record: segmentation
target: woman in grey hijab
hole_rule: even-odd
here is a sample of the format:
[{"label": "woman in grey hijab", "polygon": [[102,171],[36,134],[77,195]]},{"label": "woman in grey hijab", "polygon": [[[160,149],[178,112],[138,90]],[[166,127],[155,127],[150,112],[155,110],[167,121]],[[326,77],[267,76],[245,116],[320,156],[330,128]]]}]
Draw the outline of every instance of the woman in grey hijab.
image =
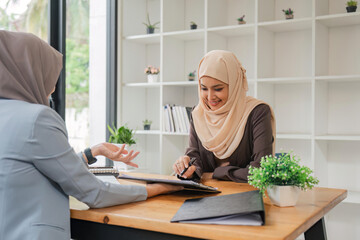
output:
[{"label": "woman in grey hijab", "polygon": [[48,98],[53,91],[62,67],[62,55],[46,43],[34,35],[26,33],[19,33],[0,30],[0,239],[40,239],[70,239],[70,227],[69,194],[93,208],[97,208],[137,201],[142,201],[149,197],[182,189],[174,186],[162,184],[150,184],[146,186],[124,185],[105,183],[99,180],[87,170],[87,162],[97,155],[103,155],[115,161],[122,161],[129,165],[136,166],[131,160],[138,154],[132,152],[128,153],[123,149],[109,143],[99,144],[93,147],[85,154],[81,153],[76,154],[69,144],[65,124],[61,117],[49,107]]}]

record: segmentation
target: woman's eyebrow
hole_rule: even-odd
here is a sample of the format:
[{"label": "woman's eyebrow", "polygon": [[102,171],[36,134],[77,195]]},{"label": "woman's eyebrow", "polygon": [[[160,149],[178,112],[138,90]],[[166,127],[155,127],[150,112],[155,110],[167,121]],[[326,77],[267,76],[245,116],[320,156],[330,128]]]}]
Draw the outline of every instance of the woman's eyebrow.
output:
[{"label": "woman's eyebrow", "polygon": [[[218,84],[211,86],[211,88],[222,87],[225,85],[223,84]],[[200,85],[203,87],[208,87],[203,84]]]}]

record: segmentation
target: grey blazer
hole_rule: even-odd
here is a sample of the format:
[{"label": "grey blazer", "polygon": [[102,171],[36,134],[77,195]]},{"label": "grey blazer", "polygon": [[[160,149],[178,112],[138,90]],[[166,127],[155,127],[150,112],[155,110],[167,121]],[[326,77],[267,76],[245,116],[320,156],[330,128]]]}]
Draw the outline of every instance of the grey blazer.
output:
[{"label": "grey blazer", "polygon": [[67,133],[64,122],[55,111],[43,105],[27,103],[23,101],[0,99],[0,239],[8,240],[32,240],[57,240],[70,239],[70,227],[69,194],[93,208],[98,208],[130,202],[144,200],[148,197],[145,187],[140,186],[119,185],[101,182],[92,174],[88,172],[86,163],[74,151],[68,143]]}]

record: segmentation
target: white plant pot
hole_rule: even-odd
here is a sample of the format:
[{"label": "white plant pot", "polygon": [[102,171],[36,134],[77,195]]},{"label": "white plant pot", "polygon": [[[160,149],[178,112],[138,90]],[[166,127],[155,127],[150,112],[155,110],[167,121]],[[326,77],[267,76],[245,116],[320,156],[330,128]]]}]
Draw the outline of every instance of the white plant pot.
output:
[{"label": "white plant pot", "polygon": [[[117,161],[113,161],[114,165],[115,168],[119,171],[126,171],[124,172],[134,169],[133,167],[126,164],[122,162]],[[134,149],[134,145],[128,146],[130,145],[125,144],[125,146],[125,150],[129,151],[133,149]],[[119,147],[120,149],[124,144],[113,144]]]},{"label": "white plant pot", "polygon": [[295,206],[297,202],[299,196],[300,190],[300,188],[295,186],[280,186],[275,185],[267,187],[267,191],[268,195],[272,203],[277,206],[282,207],[286,207]]},{"label": "white plant pot", "polygon": [[148,83],[153,83],[158,82],[158,74],[149,74],[147,75],[148,81]]}]

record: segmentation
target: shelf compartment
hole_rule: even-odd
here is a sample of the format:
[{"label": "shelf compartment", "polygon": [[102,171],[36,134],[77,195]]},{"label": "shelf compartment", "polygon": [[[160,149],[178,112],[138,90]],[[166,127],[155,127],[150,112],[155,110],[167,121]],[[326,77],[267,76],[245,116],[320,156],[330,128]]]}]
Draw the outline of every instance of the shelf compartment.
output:
[{"label": "shelf compartment", "polygon": [[181,86],[183,87],[175,86],[164,86],[163,101],[163,105],[170,104],[170,105],[174,105],[174,104],[179,106],[192,107],[198,104],[198,89],[192,85],[188,85],[190,86]]},{"label": "shelf compartment", "polygon": [[132,161],[140,166],[138,167],[140,168],[134,168],[134,171],[139,172],[139,171],[143,172],[160,174],[161,171],[160,166],[160,159],[161,153],[156,149],[160,149],[160,136],[158,135],[140,135],[140,134],[135,136],[136,144],[130,148],[135,149],[135,150],[140,152],[140,154]]},{"label": "shelf compartment", "polygon": [[224,0],[220,1],[216,0],[208,0],[208,9],[207,13],[208,27],[211,28],[213,27],[228,26],[234,25],[238,23],[237,20],[240,17],[245,16],[244,20],[246,21],[246,24],[251,24],[255,22],[255,1],[251,0],[244,0],[240,1],[236,0]]},{"label": "shelf compartment", "polygon": [[303,19],[283,20],[259,23],[258,26],[269,31],[274,32],[287,32],[291,31],[310,30],[312,27],[312,19],[310,18],[307,18]]},{"label": "shelf compartment", "polygon": [[162,158],[163,160],[161,169],[162,173],[168,175],[172,173],[173,171],[172,166],[177,159],[185,154],[185,151],[188,145],[188,137],[180,137],[175,134],[170,134],[172,135],[164,135],[163,137],[164,139],[162,149]]},{"label": "shelf compartment", "polygon": [[296,154],[300,159],[300,164],[303,165],[313,168],[313,163],[311,160],[311,151],[308,150],[311,148],[311,142],[310,140],[302,139],[277,139],[276,142],[276,148],[275,152],[278,153],[286,152],[284,153],[292,152],[292,155]]},{"label": "shelf compartment", "polygon": [[322,16],[333,15],[350,14],[354,14],[352,13],[347,13],[346,7],[349,0],[315,0],[315,16]]},{"label": "shelf compartment", "polygon": [[338,75],[342,76],[353,75],[360,75],[360,68],[358,67],[360,64],[360,48],[356,47],[354,40],[359,38],[360,24],[348,26],[329,27],[318,21],[315,26],[316,30],[315,41],[315,76],[334,76]]},{"label": "shelf compartment", "polygon": [[[123,41],[123,47],[122,52],[123,50],[122,73],[122,82],[126,84],[135,83],[142,84],[147,81],[147,76],[144,72],[145,67],[149,65],[156,67],[160,67],[160,44],[145,44],[137,43],[130,41]],[[161,77],[161,71],[159,75]]]},{"label": "shelf compartment", "polygon": [[242,35],[226,36],[220,31],[212,31],[208,32],[208,36],[207,51],[216,50],[225,50],[233,52],[246,70],[247,78],[254,78],[255,74],[255,70],[254,66],[255,60],[255,38],[254,33],[249,35]]},{"label": "shelf compartment", "polygon": [[[205,52],[204,39],[204,34],[201,39],[195,39],[187,40],[178,37],[184,35],[169,35],[164,37],[163,46],[164,47],[163,64],[163,70],[162,68],[164,82],[182,82],[188,80],[188,76],[190,72],[197,71],[198,65]],[[189,33],[188,36],[193,34]]]},{"label": "shelf compartment", "polygon": [[312,106],[311,83],[283,83],[279,84],[267,83],[258,83],[258,98],[266,102],[273,108],[275,115],[277,130],[278,133],[293,133],[299,136],[307,135],[311,135],[312,129]]},{"label": "shelf compartment", "polygon": [[160,96],[160,88],[125,88],[127,89],[122,91],[121,108],[122,112],[121,117],[121,121],[123,124],[127,124],[128,127],[132,129],[143,129],[143,125],[142,120],[148,119],[153,122],[151,126],[154,129],[160,129]]},{"label": "shelf compartment", "polygon": [[164,18],[163,30],[164,32],[181,31],[190,29],[190,22],[192,21],[196,23],[198,29],[204,28],[204,22],[205,4],[204,0],[167,0],[163,2],[163,20]]},{"label": "shelf compartment", "polygon": [[260,23],[268,21],[285,20],[285,13],[281,10],[291,8],[294,12],[294,19],[285,21],[290,21],[299,19],[308,18],[312,16],[312,0],[291,1],[287,0],[259,0],[258,5],[258,22]]},{"label": "shelf compartment", "polygon": [[[122,30],[123,36],[141,35],[146,34],[146,26],[142,23],[147,21],[147,13],[149,13],[149,17],[152,24],[156,22],[160,22],[160,0],[140,0],[136,1],[130,0],[123,0],[122,3]],[[159,31],[161,29],[155,29],[155,32]],[[160,28],[160,23],[156,26]]]},{"label": "shelf compartment", "polygon": [[317,81],[315,85],[315,120],[315,136],[321,136],[325,135],[330,140],[337,138],[332,136],[339,136],[339,137],[351,140],[352,139],[356,140],[360,133],[360,116],[358,113],[358,109],[360,109],[360,81],[350,81],[345,84],[342,82]]},{"label": "shelf compartment", "polygon": [[258,31],[258,78],[281,78],[285,77],[290,78],[309,78],[312,74],[312,29],[284,32],[276,32],[270,31],[264,28],[259,28]]}]

